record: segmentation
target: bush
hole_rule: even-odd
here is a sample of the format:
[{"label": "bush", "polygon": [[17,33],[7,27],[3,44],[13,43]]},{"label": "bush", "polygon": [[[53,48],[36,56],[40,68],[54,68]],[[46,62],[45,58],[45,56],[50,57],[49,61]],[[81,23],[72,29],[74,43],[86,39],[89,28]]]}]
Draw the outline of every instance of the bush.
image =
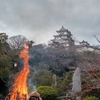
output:
[{"label": "bush", "polygon": [[53,76],[51,72],[45,69],[39,70],[41,71],[37,70],[40,71],[36,74],[34,80],[36,85],[37,83],[38,87],[39,85],[44,86],[51,86],[52,84],[52,76]]},{"label": "bush", "polygon": [[83,100],[98,100],[100,99],[94,96],[89,96],[91,97],[87,97]]},{"label": "bush", "polygon": [[57,97],[58,93],[56,89],[51,86],[39,86],[37,89],[37,90],[40,94],[43,100],[55,100]]}]

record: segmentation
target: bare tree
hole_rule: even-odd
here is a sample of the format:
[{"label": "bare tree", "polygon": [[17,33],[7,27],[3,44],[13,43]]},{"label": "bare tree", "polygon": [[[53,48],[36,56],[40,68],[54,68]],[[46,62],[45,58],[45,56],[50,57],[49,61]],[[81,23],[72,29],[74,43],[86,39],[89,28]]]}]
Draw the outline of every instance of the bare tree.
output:
[{"label": "bare tree", "polygon": [[100,43],[100,39],[96,37],[98,36],[94,35],[93,35],[99,43]]},{"label": "bare tree", "polygon": [[26,37],[21,35],[15,35],[17,36],[13,36],[8,39],[8,41],[7,41],[11,49],[22,49],[24,45],[24,43],[28,41]]}]

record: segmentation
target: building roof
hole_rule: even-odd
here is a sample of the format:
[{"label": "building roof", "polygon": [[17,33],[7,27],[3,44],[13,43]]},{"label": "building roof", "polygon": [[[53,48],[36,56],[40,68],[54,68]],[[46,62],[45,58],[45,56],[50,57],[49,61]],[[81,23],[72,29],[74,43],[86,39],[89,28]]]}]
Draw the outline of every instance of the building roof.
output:
[{"label": "building roof", "polygon": [[78,42],[82,45],[86,45],[89,46],[90,44],[86,41],[83,40],[82,42]]},{"label": "building roof", "polygon": [[80,42],[81,43],[87,43],[87,41],[82,40],[84,41]]},{"label": "building roof", "polygon": [[69,32],[67,28],[66,30],[62,25],[62,28],[60,29],[61,30],[55,31],[59,33],[60,32]]}]

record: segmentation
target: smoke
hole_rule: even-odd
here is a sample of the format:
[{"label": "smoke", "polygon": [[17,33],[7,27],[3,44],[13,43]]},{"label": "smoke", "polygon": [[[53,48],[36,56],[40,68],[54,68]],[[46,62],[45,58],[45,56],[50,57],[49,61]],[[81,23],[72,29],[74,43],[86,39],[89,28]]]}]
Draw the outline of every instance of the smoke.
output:
[{"label": "smoke", "polygon": [[[34,79],[30,78],[32,79],[29,79],[29,90],[28,90],[30,94],[32,91],[37,91],[37,89],[35,88],[37,88],[35,84],[34,83]],[[34,76],[33,75],[33,77],[34,77]]]}]

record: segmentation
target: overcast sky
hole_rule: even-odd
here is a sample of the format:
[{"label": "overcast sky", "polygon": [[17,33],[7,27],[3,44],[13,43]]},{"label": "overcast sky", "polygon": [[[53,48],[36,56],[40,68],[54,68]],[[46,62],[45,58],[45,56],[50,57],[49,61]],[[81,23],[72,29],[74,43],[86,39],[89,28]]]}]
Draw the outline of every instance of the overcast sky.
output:
[{"label": "overcast sky", "polygon": [[61,29],[62,25],[71,32],[76,39],[80,41],[84,40],[89,42],[89,43],[93,45],[97,44],[98,45],[99,44],[93,36],[94,35],[96,35],[99,39],[100,37],[100,0],[0,0],[0,32],[5,32],[9,37],[17,35],[24,35],[27,39],[35,41],[37,43],[46,43],[51,39],[53,39],[53,35],[57,35],[56,29],[57,30]]}]

